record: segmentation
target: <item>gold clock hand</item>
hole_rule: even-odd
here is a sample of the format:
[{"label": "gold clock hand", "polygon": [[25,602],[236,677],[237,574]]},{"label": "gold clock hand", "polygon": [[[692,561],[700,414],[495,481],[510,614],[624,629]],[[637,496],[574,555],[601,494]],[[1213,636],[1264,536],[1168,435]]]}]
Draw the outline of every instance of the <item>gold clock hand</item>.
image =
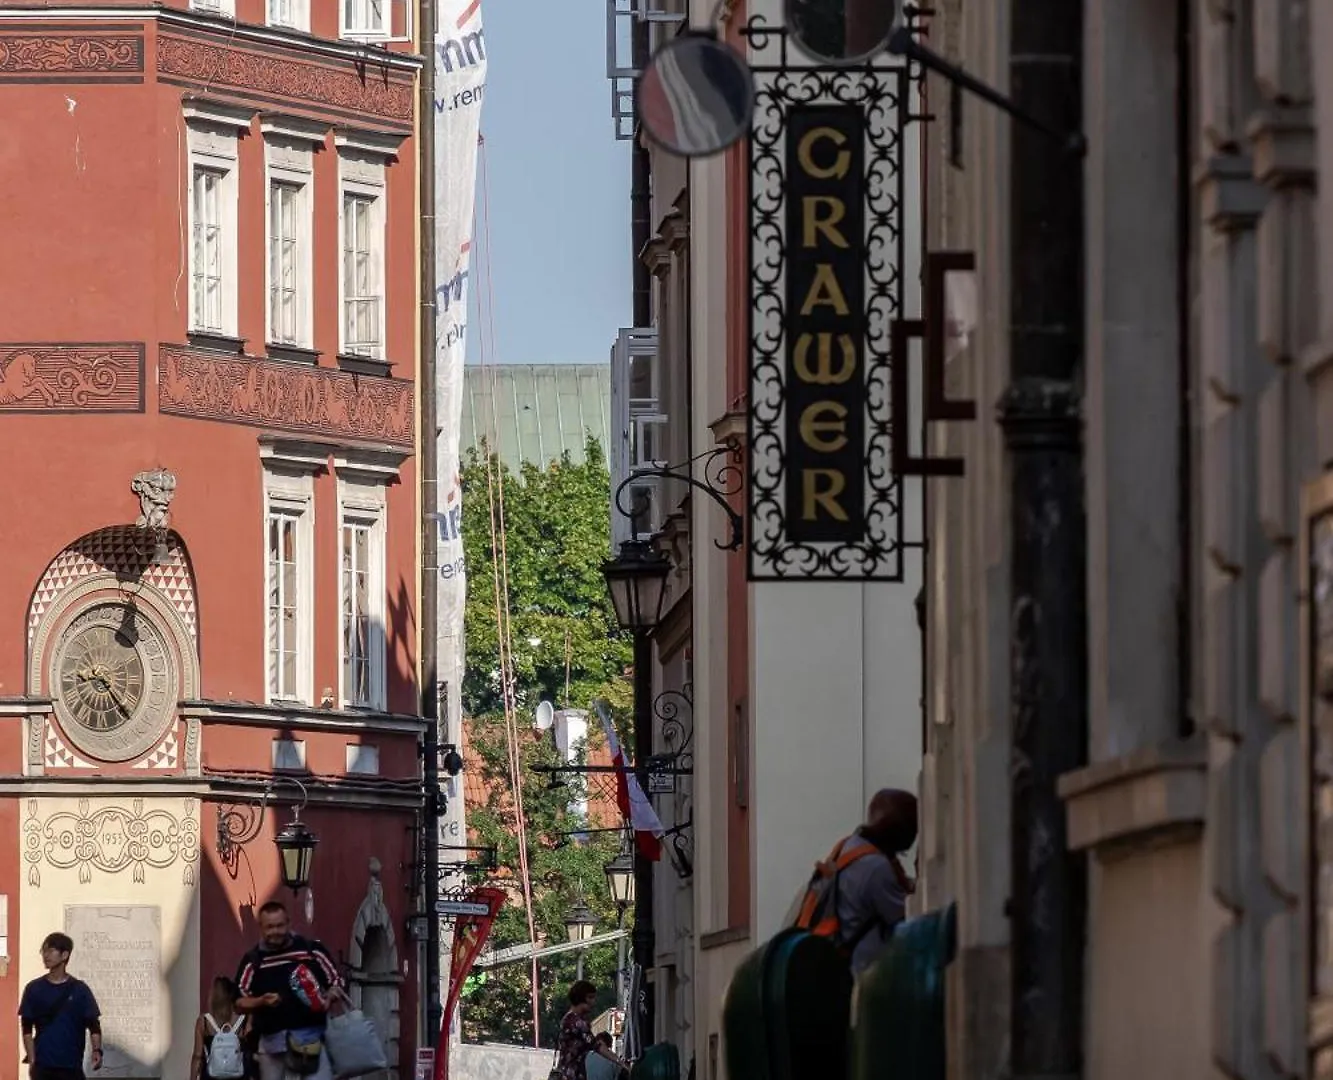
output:
[{"label": "gold clock hand", "polygon": [[94,677],[100,688],[106,692],[124,715],[128,718],[130,715],[130,711],[119,694],[112,686],[110,682],[103,676],[98,675]]}]

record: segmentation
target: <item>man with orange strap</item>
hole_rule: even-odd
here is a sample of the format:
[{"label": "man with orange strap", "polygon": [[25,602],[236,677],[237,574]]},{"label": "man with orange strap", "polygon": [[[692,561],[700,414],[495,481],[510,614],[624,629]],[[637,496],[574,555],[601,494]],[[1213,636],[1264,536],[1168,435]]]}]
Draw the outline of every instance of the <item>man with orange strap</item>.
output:
[{"label": "man with orange strap", "polygon": [[910,792],[884,788],[871,799],[865,825],[834,847],[828,858],[817,864],[794,925],[816,935],[827,937],[849,957],[853,975],[865,970],[884,948],[894,928],[904,917],[907,898],[915,888],[899,859],[915,842],[917,834],[917,800]]}]

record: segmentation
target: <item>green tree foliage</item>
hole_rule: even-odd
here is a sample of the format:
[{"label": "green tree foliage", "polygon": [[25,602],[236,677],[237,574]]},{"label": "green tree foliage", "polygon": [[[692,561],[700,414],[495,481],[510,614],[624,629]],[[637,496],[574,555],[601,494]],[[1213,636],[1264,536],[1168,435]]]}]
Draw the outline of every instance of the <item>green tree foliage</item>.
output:
[{"label": "green tree foliage", "polygon": [[[568,835],[587,823],[568,809],[588,789],[581,779],[554,790],[531,766],[557,760],[552,737],[533,732],[534,711],[543,698],[558,706],[589,710],[594,697],[610,701],[619,726],[627,715],[633,693],[627,675],[633,648],[616,624],[600,567],[610,548],[609,474],[599,445],[590,440],[584,464],[572,464],[568,455],[541,468],[526,464],[514,475],[497,460],[471,453],[463,471],[464,499],[463,534],[469,582],[465,621],[467,648],[463,695],[469,749],[475,754],[488,794],[486,805],[467,807],[471,842],[497,848],[499,864],[517,886],[519,857],[509,773],[496,603],[496,569],[507,570],[512,660],[535,927],[540,944],[565,941],[564,916],[582,899],[598,916],[598,934],[615,928],[616,914],[608,896],[603,867],[620,849],[616,833],[590,833],[581,841]],[[469,980],[461,1010],[465,1039],[532,1045],[529,961],[493,968]],[[540,961],[541,1045],[552,1047],[578,957],[572,951]],[[584,952],[584,974],[600,988],[597,1011],[615,1004],[616,946],[603,945]],[[525,911],[517,899],[502,910],[491,938],[496,949],[529,941]],[[498,558],[501,479],[505,541]],[[590,734],[600,728],[595,713],[590,713]]]}]

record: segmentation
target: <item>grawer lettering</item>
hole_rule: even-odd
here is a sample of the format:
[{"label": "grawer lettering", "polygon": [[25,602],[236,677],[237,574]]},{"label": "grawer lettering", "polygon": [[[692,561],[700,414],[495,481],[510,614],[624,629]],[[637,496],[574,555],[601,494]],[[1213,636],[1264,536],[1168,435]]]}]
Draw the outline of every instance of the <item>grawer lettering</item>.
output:
[{"label": "grawer lettering", "polygon": [[864,119],[860,106],[799,106],[788,117],[786,302],[786,492],[788,537],[802,543],[856,543],[864,529],[866,318],[864,302]]}]

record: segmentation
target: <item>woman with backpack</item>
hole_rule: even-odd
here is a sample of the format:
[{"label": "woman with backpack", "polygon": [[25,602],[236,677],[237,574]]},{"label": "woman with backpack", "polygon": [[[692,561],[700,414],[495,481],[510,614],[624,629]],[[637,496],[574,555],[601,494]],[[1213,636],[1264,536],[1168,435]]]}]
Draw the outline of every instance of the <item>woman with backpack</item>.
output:
[{"label": "woman with backpack", "polygon": [[227,977],[219,976],[213,980],[208,1010],[196,1022],[194,1046],[189,1080],[250,1080],[253,1074],[245,1043],[248,1017],[238,1012],[236,1008],[239,992],[235,983]]}]

